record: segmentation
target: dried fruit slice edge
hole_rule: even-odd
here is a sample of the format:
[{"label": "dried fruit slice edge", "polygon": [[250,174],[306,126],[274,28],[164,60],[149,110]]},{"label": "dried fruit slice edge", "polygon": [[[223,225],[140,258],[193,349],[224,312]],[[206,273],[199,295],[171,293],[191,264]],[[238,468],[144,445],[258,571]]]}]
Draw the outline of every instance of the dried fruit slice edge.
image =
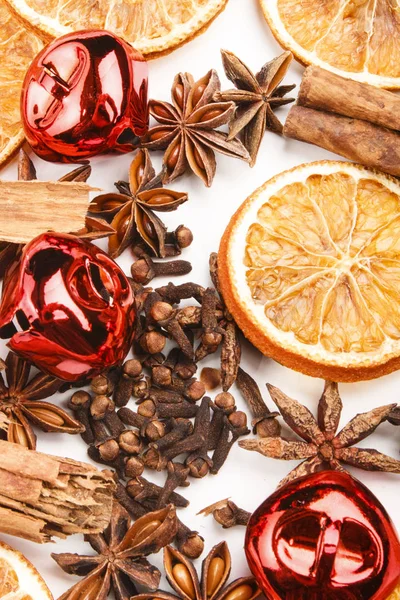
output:
[{"label": "dried fruit slice edge", "polygon": [[[274,177],[252,195],[233,217],[223,237],[220,249],[221,283],[226,302],[244,333],[261,351],[286,365],[309,374],[338,380],[352,381],[377,377],[400,367],[400,313],[394,300],[400,286],[400,186],[394,179],[351,163],[323,161],[300,166]],[[311,198],[303,190],[311,180],[313,184]],[[328,183],[337,187],[336,199],[334,189],[329,194]],[[323,194],[316,194],[319,180]],[[292,285],[288,285],[286,277],[293,278]],[[356,247],[352,247],[353,238],[357,240]],[[351,221],[346,224],[343,214]],[[381,215],[375,215],[377,206]]]},{"label": "dried fruit slice edge", "polygon": [[32,564],[27,560],[23,554],[0,541],[0,599],[5,598],[11,598],[14,600],[53,600],[53,596],[41,576]]}]

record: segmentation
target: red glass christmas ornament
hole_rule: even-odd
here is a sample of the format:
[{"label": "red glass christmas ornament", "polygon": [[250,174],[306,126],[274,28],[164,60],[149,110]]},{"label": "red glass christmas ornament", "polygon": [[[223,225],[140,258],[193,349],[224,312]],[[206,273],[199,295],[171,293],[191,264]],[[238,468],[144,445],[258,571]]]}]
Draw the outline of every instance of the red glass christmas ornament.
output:
[{"label": "red glass christmas ornament", "polygon": [[139,139],[148,130],[147,65],[143,56],[124,41],[113,34],[103,30],[73,32],[57,39],[45,47],[31,63],[24,80],[21,99],[21,116],[26,137],[33,150],[45,160],[67,162],[80,161],[98,154],[110,151],[128,152],[137,147]]},{"label": "red glass christmas ornament", "polygon": [[43,371],[67,381],[75,381],[93,376],[123,360],[128,353],[132,339],[135,316],[134,298],[129,282],[120,268],[106,253],[93,244],[69,235],[47,233],[39,236],[25,246],[20,260],[13,263],[6,272],[0,309],[0,337],[11,338],[7,345],[16,353],[32,362]]},{"label": "red glass christmas ornament", "polygon": [[400,580],[400,542],[388,515],[378,500],[366,487],[346,473],[326,471],[304,477],[285,485],[266,500],[253,514],[247,528],[245,550],[250,568],[260,586],[269,600],[386,600]]}]

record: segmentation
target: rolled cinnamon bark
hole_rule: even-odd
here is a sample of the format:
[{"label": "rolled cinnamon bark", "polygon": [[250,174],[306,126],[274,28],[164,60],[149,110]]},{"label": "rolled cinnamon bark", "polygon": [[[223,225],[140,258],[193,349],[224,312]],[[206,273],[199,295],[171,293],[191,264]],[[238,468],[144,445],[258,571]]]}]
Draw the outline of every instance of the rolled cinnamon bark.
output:
[{"label": "rolled cinnamon bark", "polygon": [[302,106],[328,112],[332,112],[345,116],[360,119],[395,130],[400,130],[400,96],[388,91],[377,88],[368,84],[354,81],[340,76],[315,66],[310,66],[305,71],[300,88],[297,103]]},{"label": "rolled cinnamon bark", "polygon": [[316,145],[356,162],[378,169],[395,176],[400,176],[400,134],[390,130],[361,120],[349,118],[300,106],[294,106],[289,113],[283,131],[283,136]]},{"label": "rolled cinnamon bark", "polygon": [[101,532],[106,528],[110,520],[115,485],[112,473],[108,471],[100,471],[91,465],[64,458],[43,454],[0,439],[0,532],[24,538],[39,543],[51,541],[53,536],[63,538],[74,533],[86,533],[93,534]]}]

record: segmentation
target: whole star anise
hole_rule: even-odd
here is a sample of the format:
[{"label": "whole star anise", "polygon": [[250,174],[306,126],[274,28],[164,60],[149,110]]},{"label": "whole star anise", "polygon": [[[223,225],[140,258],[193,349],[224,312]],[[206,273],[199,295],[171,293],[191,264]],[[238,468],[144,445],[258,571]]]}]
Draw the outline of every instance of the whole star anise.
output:
[{"label": "whole star anise", "polygon": [[216,169],[215,151],[248,161],[249,155],[243,144],[232,136],[228,139],[227,134],[215,129],[230,122],[235,110],[234,102],[213,102],[214,94],[220,90],[220,83],[216,70],[211,70],[196,83],[189,73],[180,73],[175,78],[171,89],[172,103],[154,100],[150,100],[150,114],[161,124],[150,129],[143,144],[151,150],[165,150],[164,159],[165,174],[164,181],[169,182],[177,178],[189,169],[203,181],[207,187],[211,185]]},{"label": "whole star anise", "polygon": [[30,380],[30,373],[31,367],[30,363],[11,352],[9,352],[5,361],[1,365],[5,372],[7,384],[0,372],[0,412],[4,417],[2,434],[8,441],[20,444],[34,450],[36,446],[36,437],[30,423],[32,423],[47,432],[61,432],[75,434],[83,432],[84,428],[80,422],[70,417],[64,410],[57,406],[41,400],[52,395],[58,391],[63,382],[51,376],[39,373]]},{"label": "whole star anise", "polygon": [[290,440],[283,437],[267,437],[256,440],[239,441],[239,445],[244,449],[257,451],[268,457],[286,460],[304,460],[280,482],[280,486],[299,477],[325,469],[344,470],[340,463],[342,462],[365,470],[400,473],[400,461],[383,454],[373,449],[351,447],[372,434],[381,423],[387,420],[396,404],[382,406],[355,417],[337,434],[342,408],[342,402],[339,395],[337,383],[326,381],[324,391],[319,402],[318,413],[318,422],[307,408],[295,400],[290,398],[277,388],[267,384],[271,397],[278,407],[283,418],[289,427],[304,441]]},{"label": "whole star anise", "polygon": [[160,590],[152,594],[142,594],[134,596],[131,600],[189,600],[253,600],[259,596],[261,592],[254,578],[250,576],[237,579],[224,588],[231,569],[231,556],[226,542],[222,542],[214,546],[203,562],[200,580],[191,561],[185,557],[178,551],[170,546],[166,547],[164,551],[164,567],[167,580],[176,593],[176,596],[167,592]]},{"label": "whole star anise", "polygon": [[163,212],[176,210],[178,206],[187,201],[188,194],[162,188],[162,176],[156,176],[147,149],[138,149],[135,154],[129,170],[129,183],[117,181],[116,186],[121,193],[111,193],[98,195],[89,205],[89,212],[102,217],[111,221],[111,226],[116,232],[109,237],[109,252],[112,257],[117,257],[129,246],[134,244],[138,238],[148,246],[157,257],[165,257],[165,248],[166,228],[154,211]]},{"label": "whole star anise", "polygon": [[66,573],[85,577],[73,586],[58,599],[61,600],[104,600],[112,589],[117,600],[128,600],[132,595],[137,593],[135,583],[140,584],[152,590],[157,590],[161,575],[158,569],[149,563],[145,557],[158,551],[171,541],[176,534],[177,524],[175,509],[172,504],[161,510],[150,512],[132,524],[127,512],[118,503],[114,502],[110,525],[103,534],[85,535],[85,539],[98,555],[52,554],[52,557]]},{"label": "whole star anise", "polygon": [[293,89],[296,85],[279,86],[286,73],[293,56],[290,52],[286,52],[264,65],[256,75],[236,56],[231,52],[221,50],[224,69],[227,77],[235,85],[235,89],[215,93],[213,98],[217,101],[233,101],[237,107],[236,113],[229,125],[229,140],[234,138],[239,134],[251,157],[250,165],[254,166],[262,139],[266,129],[282,134],[283,126],[272,111],[277,107],[293,102],[294,98],[284,98],[285,95]]}]

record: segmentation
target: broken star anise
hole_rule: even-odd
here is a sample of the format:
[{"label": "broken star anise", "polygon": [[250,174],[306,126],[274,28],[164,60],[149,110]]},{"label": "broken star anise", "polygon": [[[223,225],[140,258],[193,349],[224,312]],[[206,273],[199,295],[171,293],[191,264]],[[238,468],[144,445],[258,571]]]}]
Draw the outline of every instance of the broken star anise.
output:
[{"label": "broken star anise", "polygon": [[132,246],[139,240],[143,241],[157,257],[165,257],[165,248],[166,228],[154,211],[165,212],[174,210],[188,199],[188,194],[162,188],[162,176],[156,176],[147,149],[138,149],[135,154],[129,170],[129,183],[117,181],[116,185],[121,193],[111,193],[98,195],[90,204],[89,213],[111,220],[111,226],[116,232],[109,237],[109,253],[114,258],[120,255],[128,246]]},{"label": "broken star anise", "polygon": [[159,590],[152,594],[142,594],[135,596],[130,600],[253,600],[259,596],[261,592],[254,578],[250,576],[237,579],[225,587],[231,568],[231,556],[226,542],[221,542],[215,546],[204,560],[202,566],[202,574],[200,580],[191,561],[174,548],[167,546],[164,551],[164,563],[165,573],[169,583],[177,595],[172,594]]},{"label": "broken star anise", "polygon": [[5,362],[1,361],[7,380],[7,385],[0,372],[0,413],[4,415],[2,433],[8,441],[20,444],[34,450],[36,446],[36,438],[30,423],[32,423],[47,432],[61,432],[75,434],[83,432],[84,428],[79,422],[69,416],[64,410],[57,406],[41,400],[52,395],[58,391],[63,382],[51,376],[39,373],[30,380],[30,373],[31,367],[30,363],[9,351]]},{"label": "broken star anise", "polygon": [[177,523],[175,509],[171,504],[163,509],[145,515],[132,524],[127,512],[118,503],[114,502],[110,524],[103,534],[85,535],[85,540],[90,544],[97,554],[87,556],[67,553],[61,554],[52,554],[52,557],[66,573],[85,577],[73,586],[58,599],[61,600],[106,600],[112,587],[116,600],[127,600],[137,592],[135,584],[140,584],[152,590],[157,589],[161,575],[158,569],[149,563],[145,557],[157,552],[172,540],[177,531]]},{"label": "broken star anise", "polygon": [[189,73],[180,73],[175,77],[171,92],[173,104],[155,100],[150,100],[150,114],[161,124],[150,129],[144,140],[144,145],[151,150],[165,150],[164,159],[165,174],[164,181],[169,182],[177,178],[189,169],[209,187],[212,183],[216,168],[215,151],[248,161],[250,156],[240,140],[229,138],[225,132],[215,130],[221,126],[230,122],[235,110],[234,102],[214,102],[213,95],[220,90],[220,83],[216,70],[211,70],[196,83]]},{"label": "broken star anise", "polygon": [[243,448],[260,452],[267,457],[286,460],[304,460],[280,482],[280,486],[299,477],[325,469],[342,470],[341,462],[364,470],[400,473],[400,461],[372,449],[351,447],[372,434],[379,425],[387,420],[395,404],[386,405],[356,416],[337,434],[342,408],[342,402],[339,395],[337,383],[327,381],[318,406],[318,422],[307,408],[295,400],[290,398],[277,388],[267,384],[271,396],[286,423],[303,441],[287,439],[283,437],[267,437],[256,440],[239,441],[239,445]]},{"label": "broken star anise", "polygon": [[283,126],[274,114],[273,109],[294,101],[294,98],[284,98],[285,95],[293,89],[296,85],[279,86],[286,73],[293,56],[290,52],[286,52],[264,65],[256,75],[236,56],[231,52],[221,50],[224,69],[227,77],[235,85],[235,89],[215,93],[213,98],[217,101],[233,101],[237,107],[236,113],[230,123],[228,139],[233,139],[239,134],[250,155],[250,165],[254,166],[262,139],[266,129],[278,133],[282,133]]}]

